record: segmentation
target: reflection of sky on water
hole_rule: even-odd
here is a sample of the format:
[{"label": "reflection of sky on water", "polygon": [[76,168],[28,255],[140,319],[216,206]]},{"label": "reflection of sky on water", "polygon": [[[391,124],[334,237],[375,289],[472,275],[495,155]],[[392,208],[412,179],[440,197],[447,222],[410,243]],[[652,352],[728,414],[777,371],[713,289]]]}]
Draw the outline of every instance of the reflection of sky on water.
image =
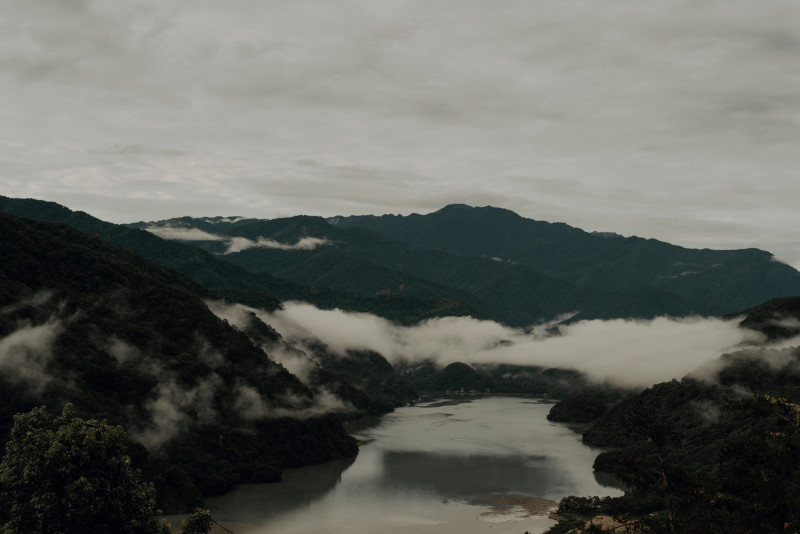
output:
[{"label": "reflection of sky on water", "polygon": [[283,482],[272,484],[243,484],[221,497],[207,499],[207,504],[213,509],[215,519],[224,520],[257,523],[266,518],[302,513],[315,501],[323,498],[341,482],[341,475],[356,459],[345,459],[317,465],[283,471]]},{"label": "reflection of sky on water", "polygon": [[353,528],[357,521],[384,520],[391,517],[400,524],[434,524],[446,520],[452,513],[462,513],[466,503],[485,504],[490,495],[511,494],[558,500],[568,494],[593,495],[621,494],[618,490],[599,485],[593,476],[592,463],[597,453],[581,444],[579,436],[566,427],[545,420],[551,404],[518,398],[492,397],[453,405],[427,404],[398,409],[372,425],[353,430],[355,436],[364,442],[355,462],[346,461],[286,471],[283,483],[243,486],[226,496],[209,500],[212,512],[218,519],[262,523],[282,532],[339,531],[333,526]]},{"label": "reflection of sky on water", "polygon": [[[557,499],[569,494],[601,495],[615,492],[598,484],[592,472],[592,465],[597,452],[583,445],[579,436],[566,426],[547,421],[546,416],[553,404],[533,399],[491,397],[457,404],[447,405],[432,403],[401,409],[384,417],[378,425],[355,433],[360,439],[371,440],[368,446],[380,449],[384,483],[391,488],[399,484],[420,488],[422,481],[446,498],[465,498],[490,493],[517,493],[536,497]],[[358,470],[358,461],[350,471]]]}]

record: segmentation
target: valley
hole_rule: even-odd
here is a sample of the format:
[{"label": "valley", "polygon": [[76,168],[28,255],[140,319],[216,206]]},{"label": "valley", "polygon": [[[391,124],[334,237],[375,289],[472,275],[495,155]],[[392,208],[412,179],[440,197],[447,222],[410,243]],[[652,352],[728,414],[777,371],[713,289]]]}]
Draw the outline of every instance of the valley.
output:
[{"label": "valley", "polygon": [[[2,439],[10,437],[15,415],[41,405],[57,411],[69,405],[81,419],[101,419],[126,430],[131,462],[154,487],[157,505],[168,514],[185,513],[206,502],[222,520],[272,526],[294,515],[258,504],[288,491],[314,503],[314,523],[279,523],[284,531],[312,532],[347,523],[348,498],[367,503],[358,477],[382,476],[362,481],[377,500],[362,511],[372,529],[401,498],[410,515],[396,518],[410,529],[464,520],[483,507],[477,528],[522,526],[491,511],[491,499],[561,499],[570,495],[610,497],[584,504],[563,500],[554,534],[574,527],[594,514],[648,514],[650,528],[658,528],[665,507],[659,496],[672,495],[676,504],[667,506],[688,533],[701,508],[721,525],[748,518],[767,532],[778,519],[795,521],[783,503],[798,491],[793,477],[779,487],[749,482],[747,494],[730,489],[760,464],[762,471],[785,469],[797,436],[791,413],[800,401],[795,338],[800,332],[796,293],[800,294],[800,273],[761,251],[690,250],[651,240],[592,234],[563,225],[527,220],[505,210],[454,205],[427,216],[331,218],[301,216],[275,220],[192,218],[117,226],[45,201],[0,197],[0,377],[5,395],[0,406]],[[648,440],[669,465],[682,465],[674,488],[660,488],[631,468],[646,453]],[[743,503],[768,493],[783,495],[769,510],[752,510]],[[592,472],[626,481],[627,493],[597,483]],[[734,461],[755,448],[766,451],[751,468]],[[295,486],[307,473],[326,473],[304,493]],[[455,395],[456,404],[420,402],[422,395]],[[735,450],[718,471],[707,471],[707,461]],[[704,500],[711,489],[729,500],[723,509]],[[543,531],[553,522],[540,516],[530,531]],[[234,502],[253,502],[251,511],[236,508]]]}]

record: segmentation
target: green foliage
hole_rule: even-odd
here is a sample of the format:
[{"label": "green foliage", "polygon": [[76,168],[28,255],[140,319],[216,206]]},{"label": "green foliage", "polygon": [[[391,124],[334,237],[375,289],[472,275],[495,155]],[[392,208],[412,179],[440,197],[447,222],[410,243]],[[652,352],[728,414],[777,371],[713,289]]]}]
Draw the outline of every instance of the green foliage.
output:
[{"label": "green foliage", "polygon": [[[74,212],[55,203],[29,199],[16,199],[0,196],[0,212],[42,221],[63,223],[99,238],[107,243],[127,249],[156,264],[167,267],[183,274],[220,297],[269,310],[277,308],[280,300],[302,300],[324,309],[336,308],[372,313],[403,324],[412,324],[427,318],[451,315],[471,315],[483,318],[483,313],[457,299],[434,296],[412,296],[404,294],[364,295],[317,286],[311,287],[281,279],[259,268],[252,272],[219,258],[218,242],[207,243],[208,251],[186,244],[161,239],[142,229],[150,225],[144,223],[125,226],[104,222],[81,212]],[[178,220],[213,232],[249,224],[244,220],[242,225],[210,225],[203,219]],[[0,301],[5,289],[14,287],[0,284]]]},{"label": "green foliage", "polygon": [[601,387],[587,385],[567,395],[552,407],[547,417],[550,421],[574,423],[587,423],[595,421],[601,417],[612,407],[625,398],[633,396],[632,391],[609,386]]},{"label": "green foliage", "polygon": [[798,320],[800,316],[800,297],[794,296],[769,300],[752,308],[733,314],[727,318],[733,319],[745,315],[744,319],[740,322],[740,326],[759,331],[765,334],[771,339],[788,339],[800,334],[800,324]]},{"label": "green foliage", "polygon": [[211,524],[212,520],[210,510],[207,509],[197,508],[185,519],[182,522],[180,533],[183,534],[208,534],[211,528]]},{"label": "green foliage", "polygon": [[325,389],[351,405],[363,414],[376,415],[390,412],[396,408],[413,402],[417,397],[417,391],[407,379],[396,372],[390,363],[380,354],[370,351],[348,351],[343,355],[332,354],[323,346],[311,347],[316,365],[308,378],[311,384]]},{"label": "green foliage", "polygon": [[[481,394],[488,388],[492,393],[528,395],[557,398],[578,394],[591,387],[586,377],[577,371],[533,366],[480,364],[471,366],[458,361],[439,369],[433,362],[428,361],[417,364],[404,366],[398,364],[398,371],[419,391],[440,394],[448,390],[452,392],[460,392],[461,388],[468,392],[474,389]],[[596,397],[590,396],[592,402],[596,402]],[[610,393],[611,397],[617,393]]]},{"label": "green foliage", "polygon": [[[795,532],[800,525],[800,423],[800,405],[783,398],[761,393],[743,401],[736,388],[706,385],[688,379],[655,385],[639,395],[615,405],[584,437],[609,443],[611,434],[616,434],[615,445],[621,449],[600,455],[594,467],[612,468],[628,488],[627,494],[614,503],[616,510],[605,508],[602,513],[620,518],[637,516],[654,532],[705,533]],[[586,515],[565,513],[560,528],[578,524]],[[565,502],[565,508],[578,510],[585,503],[579,500]],[[771,368],[773,376],[782,376],[783,369]],[[754,376],[751,383],[764,383],[764,377]],[[733,366],[741,364],[738,359],[725,359]],[[786,366],[793,367],[793,359],[785,359]]]},{"label": "green foliage", "polygon": [[159,533],[161,528],[155,509],[155,491],[152,485],[141,481],[141,472],[132,468],[127,451],[128,442],[124,430],[118,426],[109,426],[105,421],[83,420],[74,416],[71,406],[67,405],[60,415],[53,415],[43,407],[15,416],[14,428],[0,467],[0,523],[10,532],[70,533],[76,532]]},{"label": "green foliage", "polygon": [[582,316],[606,317],[686,315],[691,311],[710,314],[723,314],[753,306],[771,298],[800,294],[800,275],[791,267],[774,262],[769,253],[755,249],[729,250],[688,249],[650,239],[589,233],[562,223],[551,223],[524,218],[506,209],[451,205],[428,215],[392,216],[358,216],[337,218],[337,228],[364,228],[417,249],[433,249],[467,257],[495,257],[533,269],[540,274],[566,282],[561,301],[566,307],[563,312],[582,310]]},{"label": "green foliage", "polygon": [[[195,246],[162,240],[143,230],[144,222],[133,228],[111,224],[48,202],[0,197],[0,211],[43,220],[63,222],[133,251],[154,262],[175,269],[205,287],[225,292],[228,296],[274,308],[279,300],[304,300],[318,306],[371,312],[408,325],[431,316],[460,315],[484,317],[515,325],[528,325],[559,314],[581,310],[580,318],[654,317],[662,315],[724,314],[789,294],[800,294],[800,275],[791,267],[772,261],[769,253],[753,249],[729,251],[687,249],[649,239],[594,234],[575,228],[523,218],[508,210],[454,205],[428,215],[342,217],[331,223],[321,218],[302,216],[268,221],[256,220],[211,224],[202,219],[178,219],[174,221],[228,236],[267,237],[291,244],[306,236],[326,238],[333,244],[310,250],[286,250],[255,248],[221,256],[219,241],[195,242]],[[785,328],[765,326],[780,335],[789,335]]]},{"label": "green foliage", "polygon": [[[13,415],[43,404],[59,409],[70,401],[80,417],[108,420],[112,425],[124,425],[133,438],[148,446],[132,449],[135,462],[158,488],[158,506],[176,514],[200,503],[203,495],[223,492],[239,482],[277,481],[283,468],[355,455],[356,447],[339,420],[323,418],[288,423],[279,419],[246,417],[240,407],[240,393],[244,387],[265,407],[298,408],[313,404],[312,392],[264,353],[248,337],[215,316],[204,302],[209,295],[188,279],[67,226],[41,223],[0,214],[0,289],[0,309],[0,336],[16,335],[32,340],[32,349],[22,344],[15,354],[32,365],[0,367],[0,440],[10,435]],[[166,407],[175,422],[159,425],[157,407]],[[36,328],[53,333],[46,343]],[[262,336],[276,335],[263,328]]]},{"label": "green foliage", "polygon": [[461,362],[455,362],[446,366],[434,376],[429,386],[433,391],[442,391],[446,390],[455,391],[460,391],[462,388],[467,391],[475,389],[479,392],[483,392],[485,388],[491,387],[491,380],[468,365]]}]

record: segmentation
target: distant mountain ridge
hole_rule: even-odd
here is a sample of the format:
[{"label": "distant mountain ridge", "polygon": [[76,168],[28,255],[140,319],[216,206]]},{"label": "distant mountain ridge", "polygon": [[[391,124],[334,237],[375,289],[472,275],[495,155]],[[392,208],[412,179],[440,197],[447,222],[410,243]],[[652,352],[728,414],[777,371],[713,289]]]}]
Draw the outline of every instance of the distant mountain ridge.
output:
[{"label": "distant mountain ridge", "polygon": [[177,269],[207,288],[223,292],[234,300],[264,307],[285,300],[301,300],[322,307],[375,313],[406,324],[435,316],[466,315],[495,320],[513,326],[526,326],[570,313],[574,320],[700,315],[720,316],[752,307],[774,298],[800,295],[800,272],[773,259],[770,253],[755,249],[731,250],[689,249],[651,239],[585,231],[565,224],[530,220],[503,208],[451,205],[427,215],[340,216],[327,218],[305,215],[270,220],[236,217],[183,217],[161,221],[113,225],[51,203],[0,197],[0,210],[28,217],[62,221],[136,252],[157,263]]},{"label": "distant mountain ridge", "polygon": [[[339,216],[328,218],[297,216],[271,220],[243,219],[221,223],[214,219],[182,218],[135,225],[140,228],[195,228],[214,235],[218,239],[191,243],[251,272],[266,271],[277,277],[298,284],[327,287],[364,296],[393,295],[449,299],[464,302],[488,318],[518,327],[574,312],[576,319],[649,318],[661,315],[722,315],[750,307],[772,298],[800,294],[800,274],[790,266],[774,261],[769,253],[755,249],[733,250],[689,249],[654,240],[600,232],[589,232],[560,223],[537,222],[501,208],[451,205],[428,215]],[[254,246],[231,251],[222,239],[246,239]],[[289,247],[307,238],[315,238],[324,245],[295,250]],[[255,245],[259,239],[283,244],[284,248]]]},{"label": "distant mountain ridge", "polygon": [[238,482],[264,482],[280,479],[280,469],[356,455],[357,449],[333,409],[319,409],[327,400],[273,360],[246,335],[212,313],[205,301],[209,293],[174,271],[153,264],[127,250],[113,246],[65,224],[52,224],[0,213],[0,391],[0,442],[7,440],[13,415],[41,404],[57,410],[69,401],[81,416],[123,425],[136,445],[131,452],[159,491],[160,506],[176,511],[198,504],[202,496],[225,491]]},{"label": "distant mountain ridge", "polygon": [[772,298],[800,294],[800,273],[791,267],[774,260],[770,253],[756,249],[728,250],[690,249],[651,239],[592,233],[560,223],[550,223],[524,218],[511,211],[499,208],[452,205],[430,214],[337,217],[330,220],[339,228],[359,227],[367,229],[417,248],[433,248],[467,256],[489,256],[529,266],[553,277],[571,282],[581,287],[597,287],[628,293],[643,287],[677,296],[690,304],[697,312],[718,315],[750,307]]},{"label": "distant mountain ridge", "polygon": [[[362,227],[341,228],[320,217],[297,216],[271,220],[244,219],[219,232],[205,219],[182,218],[152,223],[134,223],[137,228],[146,228],[160,235],[171,232],[180,240],[180,230],[184,232],[184,241],[218,255],[221,260],[233,263],[252,272],[267,271],[278,278],[302,285],[325,287],[366,297],[385,296],[433,299],[465,303],[475,311],[470,315],[488,318],[514,326],[524,326],[550,319],[557,315],[580,312],[579,318],[650,317],[663,314],[684,315],[700,312],[680,297],[651,288],[642,288],[624,294],[592,287],[580,288],[521,264],[488,257],[468,257],[441,250],[415,248]],[[292,248],[293,244],[312,237],[326,245],[310,248]],[[250,241],[252,246],[239,248],[233,253],[223,239]],[[257,245],[259,239],[281,243],[281,247]],[[214,235],[202,238],[192,234],[195,228]]]},{"label": "distant mountain ridge", "polygon": [[[105,222],[79,211],[73,211],[56,203],[32,199],[16,199],[0,196],[0,212],[41,221],[64,223],[95,236],[106,242],[132,251],[153,262],[173,269],[187,276],[201,285],[230,300],[270,310],[279,306],[281,300],[302,300],[326,309],[337,307],[350,310],[373,313],[401,323],[415,322],[424,318],[442,315],[466,315],[481,316],[479,311],[455,299],[430,298],[418,298],[408,295],[391,295],[361,296],[320,286],[310,287],[278,278],[265,271],[250,272],[203,249],[160,238],[140,228],[148,225],[143,223],[126,226]],[[204,219],[191,219],[196,224],[213,225]],[[218,252],[218,243],[210,242],[212,252]]]}]

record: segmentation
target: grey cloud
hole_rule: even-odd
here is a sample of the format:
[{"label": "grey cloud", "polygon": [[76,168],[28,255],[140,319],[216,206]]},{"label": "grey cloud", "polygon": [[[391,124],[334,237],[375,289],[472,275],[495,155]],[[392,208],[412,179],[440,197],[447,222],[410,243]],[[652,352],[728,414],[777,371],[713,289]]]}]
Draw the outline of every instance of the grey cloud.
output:
[{"label": "grey cloud", "polygon": [[710,382],[717,382],[719,373],[730,363],[738,361],[757,361],[766,363],[773,370],[783,370],[792,372],[800,375],[800,361],[797,357],[798,346],[800,346],[800,337],[776,343],[765,343],[760,346],[746,346],[737,350],[723,354],[721,358],[706,362],[690,373],[693,378]]},{"label": "grey cloud", "polygon": [[150,156],[160,158],[173,158],[183,156],[189,154],[185,151],[175,149],[154,147],[142,144],[130,144],[128,145],[115,147],[104,151],[98,151],[99,154],[102,154],[132,158],[138,158]]},{"label": "grey cloud", "polygon": [[245,331],[252,325],[252,313],[255,313],[258,309],[240,304],[230,304],[222,300],[210,300],[205,302],[211,312],[221,319],[225,320],[240,331]]},{"label": "grey cloud", "polygon": [[358,411],[348,402],[343,401],[334,394],[325,389],[318,390],[311,401],[304,397],[300,397],[289,394],[280,399],[278,403],[273,404],[261,397],[254,388],[247,386],[239,386],[239,393],[235,406],[237,410],[245,419],[254,420],[269,418],[291,417],[297,419],[306,419],[332,413],[354,413]]},{"label": "grey cloud", "polygon": [[800,320],[796,318],[792,317],[780,317],[782,318],[777,318],[770,322],[772,325],[787,329],[800,330]]},{"label": "grey cloud", "polygon": [[330,244],[328,240],[323,238],[307,237],[300,238],[296,243],[290,244],[279,242],[271,239],[260,237],[255,240],[251,240],[239,237],[234,237],[229,240],[228,248],[225,254],[229,254],[243,251],[252,248],[261,248],[285,250],[312,250],[318,247]]},{"label": "grey cloud", "polygon": [[30,386],[36,392],[40,392],[52,379],[46,370],[48,364],[52,357],[52,344],[64,329],[63,323],[55,318],[41,325],[23,325],[10,334],[0,339],[0,369],[13,380],[23,382]]},{"label": "grey cloud", "polygon": [[217,417],[213,404],[214,393],[221,383],[220,379],[215,373],[199,381],[197,386],[187,389],[183,388],[173,380],[160,383],[155,390],[156,398],[145,404],[151,415],[151,425],[145,428],[133,429],[130,433],[132,439],[140,443],[150,450],[156,450],[190,425],[195,423],[206,424],[213,422]]},{"label": "grey cloud", "polygon": [[138,360],[143,356],[137,348],[122,340],[114,336],[108,340],[106,349],[116,360],[121,366],[132,361]]},{"label": "grey cloud", "polygon": [[[374,2],[192,2],[88,3],[32,0],[10,4],[0,22],[0,93],[6,103],[5,130],[0,126],[0,157],[5,195],[51,199],[116,222],[233,212],[256,217],[311,213],[323,215],[426,211],[453,202],[509,207],[528,217],[562,221],[592,230],[644,235],[691,246],[756,244],[785,258],[800,255],[792,228],[797,227],[797,146],[800,111],[795,75],[797,3],[781,0],[753,8],[751,2],[646,4],[625,0],[603,3],[512,2],[497,6],[478,1]],[[740,187],[757,183],[758,195]]]},{"label": "grey cloud", "polygon": [[194,241],[225,241],[229,238],[215,234],[212,234],[196,228],[165,226],[154,226],[145,227],[145,229],[163,239],[173,240]]},{"label": "grey cloud", "polygon": [[458,361],[473,364],[495,364],[504,363],[578,369],[597,381],[627,386],[646,386],[658,382],[682,377],[696,369],[703,362],[712,361],[739,344],[753,340],[757,335],[737,328],[735,322],[704,318],[669,319],[660,317],[649,321],[613,320],[609,321],[583,321],[558,327],[559,335],[548,334],[554,324],[539,325],[526,330],[509,328],[490,321],[448,317],[429,320],[412,327],[397,326],[381,318],[367,314],[320,310],[308,304],[286,303],[284,309],[261,316],[289,341],[301,343],[318,340],[342,355],[348,350],[374,350],[393,362],[431,360],[443,365]]},{"label": "grey cloud", "polygon": [[[272,360],[282,365],[289,372],[295,376],[302,382],[309,385],[311,373],[317,369],[317,363],[309,357],[310,350],[306,352],[282,339],[275,343],[261,347]],[[207,301],[206,303],[211,311],[218,317],[227,321],[233,326],[239,330],[246,333],[251,326],[253,314],[259,314],[264,317],[263,312],[255,308],[239,304],[230,304],[224,301]]]},{"label": "grey cloud", "polygon": [[700,401],[693,401],[691,404],[706,424],[716,424],[719,420],[723,408],[719,403],[708,400],[704,400]]},{"label": "grey cloud", "polygon": [[284,250],[312,250],[320,246],[329,245],[328,239],[312,237],[302,237],[295,243],[284,243],[271,239],[262,237],[252,240],[241,237],[231,237],[214,234],[195,228],[176,226],[163,226],[154,225],[146,227],[146,230],[164,239],[190,241],[221,241],[226,243],[227,247],[225,254],[231,254],[254,248],[262,248]]},{"label": "grey cloud", "polygon": [[8,72],[14,73],[24,81],[60,83],[120,88],[145,73],[152,58],[149,44],[163,28],[147,8],[125,7],[121,12],[105,9],[93,1],[55,2],[43,0],[32,0],[15,4],[11,9],[13,16],[4,17],[7,22],[1,25],[8,43],[0,57],[0,62]]},{"label": "grey cloud", "polygon": [[7,305],[1,308],[0,309],[0,314],[9,314],[28,307],[37,308],[48,302],[53,297],[53,291],[49,290],[41,290],[13,304]]}]

